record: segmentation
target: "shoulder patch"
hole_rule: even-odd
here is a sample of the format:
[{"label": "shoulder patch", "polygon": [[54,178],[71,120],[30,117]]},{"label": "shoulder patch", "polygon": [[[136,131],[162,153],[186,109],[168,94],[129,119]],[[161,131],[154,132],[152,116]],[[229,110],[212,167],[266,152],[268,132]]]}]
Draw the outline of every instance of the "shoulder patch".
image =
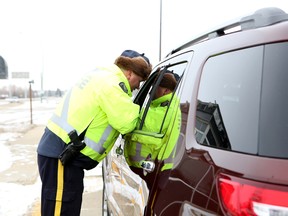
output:
[{"label": "shoulder patch", "polygon": [[125,85],[124,82],[120,82],[119,85],[124,92],[127,93],[128,93],[128,90]]}]

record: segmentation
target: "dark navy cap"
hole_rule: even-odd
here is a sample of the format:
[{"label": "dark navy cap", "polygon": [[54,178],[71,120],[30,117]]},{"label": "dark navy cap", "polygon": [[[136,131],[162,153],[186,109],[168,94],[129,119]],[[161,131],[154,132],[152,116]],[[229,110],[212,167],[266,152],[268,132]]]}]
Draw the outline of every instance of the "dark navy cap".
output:
[{"label": "dark navy cap", "polygon": [[139,57],[142,57],[150,66],[150,62],[149,60],[145,55],[144,53],[141,54],[135,51],[131,50],[126,50],[120,55],[122,56],[132,58],[141,56]]}]

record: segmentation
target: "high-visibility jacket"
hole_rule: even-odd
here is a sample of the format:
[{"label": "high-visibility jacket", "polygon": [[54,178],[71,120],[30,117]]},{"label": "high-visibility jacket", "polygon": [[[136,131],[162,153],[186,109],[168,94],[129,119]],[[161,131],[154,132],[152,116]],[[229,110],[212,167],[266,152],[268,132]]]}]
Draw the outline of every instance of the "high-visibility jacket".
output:
[{"label": "high-visibility jacket", "polygon": [[[163,161],[165,165],[161,168],[162,172],[164,170],[171,169],[173,166],[173,160],[175,153],[176,145],[180,132],[181,116],[181,112],[179,106],[179,100],[175,94],[172,100],[172,93],[170,93],[154,100],[152,102],[147,113],[143,126],[142,131],[159,133],[165,135],[160,138],[154,136],[150,136],[146,134],[137,133],[137,130],[133,133],[126,135],[125,138],[124,154],[127,162],[129,166],[141,168],[141,161],[148,158],[153,161],[157,158],[158,161]],[[169,108],[163,125],[161,131],[161,127],[167,108]],[[143,112],[142,110],[140,116],[142,119]],[[137,127],[139,129],[139,122]],[[171,103],[169,107],[169,103]]]},{"label": "high-visibility jacket", "polygon": [[[125,134],[130,132],[135,128],[139,118],[139,105],[133,103],[131,97],[132,95],[129,83],[124,74],[118,66],[112,65],[111,67],[103,68],[99,68],[83,77],[65,96],[56,109],[55,112],[47,124],[47,128],[65,143],[67,144],[71,141],[67,133],[75,129],[78,135],[85,132],[84,140],[86,147],[80,152],[84,155],[97,162],[99,162],[108,154],[120,133]],[[51,157],[58,157],[61,152],[53,151],[57,147],[58,143],[52,143],[44,139],[39,143],[38,150],[38,154]]]}]

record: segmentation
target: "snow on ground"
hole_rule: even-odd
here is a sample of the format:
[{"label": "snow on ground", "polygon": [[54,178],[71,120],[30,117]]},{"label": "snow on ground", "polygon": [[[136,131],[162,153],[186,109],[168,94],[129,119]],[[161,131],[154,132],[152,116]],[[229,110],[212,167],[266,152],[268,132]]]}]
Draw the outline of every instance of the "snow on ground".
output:
[{"label": "snow on ground", "polygon": [[[30,109],[30,105],[29,101],[25,101],[18,106],[9,106],[9,102],[4,100],[0,100],[0,107],[3,106],[8,107],[2,110],[1,109],[0,120],[0,172],[1,172],[7,169],[11,166],[13,158],[10,151],[8,146],[5,144],[16,139],[24,133],[30,126],[30,115],[28,110]],[[40,100],[32,102],[32,108],[36,110],[34,114],[32,114],[32,119],[34,119],[33,124],[38,125],[45,125],[52,112],[57,104],[59,100],[54,99],[40,102]],[[23,117],[24,113],[28,118]],[[41,111],[43,107],[44,111]]]},{"label": "snow on ground", "polygon": [[[32,185],[22,185],[11,183],[0,183],[0,216],[24,216],[27,211],[32,205],[37,198],[40,198],[41,194],[41,182],[39,176],[36,183]],[[102,190],[102,182],[97,183],[100,179],[101,178],[95,179],[95,176],[101,176],[101,163],[94,169],[89,171],[85,171],[84,186],[85,184],[84,192],[93,192],[97,191]],[[88,177],[93,176],[93,179]]]},{"label": "snow on ground", "polygon": [[29,206],[31,206],[37,197],[40,197],[40,190],[41,192],[40,180],[38,179],[36,183],[32,185],[21,185],[13,183],[0,183],[0,203],[1,201],[0,208],[0,215],[3,216],[20,216],[24,215],[27,211]]},{"label": "snow on ground", "polygon": [[[15,160],[19,159],[12,155],[8,145],[5,143],[15,140],[25,132],[30,126],[30,115],[26,113],[30,105],[28,100],[18,105],[13,105],[11,108],[7,101],[0,101],[0,108],[3,108],[0,113],[0,173],[10,168]],[[41,182],[39,176],[36,183],[31,185],[24,185],[4,182],[0,182],[0,216],[23,216],[36,199],[40,197],[41,189]],[[52,113],[60,98],[56,99],[52,99],[45,101],[33,101],[33,124],[40,125],[45,125]],[[102,176],[101,163],[95,169],[85,172],[84,186],[85,185],[84,191],[89,192],[93,192],[102,189],[102,185],[98,184],[95,188],[95,176]],[[10,108],[4,109],[2,106],[7,106]]]},{"label": "snow on ground", "polygon": [[[6,144],[15,140],[19,137],[31,127],[30,120],[30,105],[29,101],[24,101],[19,104],[9,104],[9,102],[1,100],[0,105],[1,110],[0,119],[1,119],[0,126],[0,173],[10,168],[15,160],[19,160],[19,157],[15,157],[10,150],[10,146]],[[25,215],[29,206],[34,202],[36,198],[40,197],[41,187],[40,180],[39,177],[35,184],[29,185],[23,185],[14,183],[0,182],[0,216],[18,216]],[[57,100],[52,100],[48,101],[33,101],[32,104],[33,118],[33,124],[38,125],[45,125],[49,117],[57,104]]]},{"label": "snow on ground", "polygon": [[17,136],[15,133],[8,133],[2,134],[1,132],[0,137],[0,172],[1,172],[9,168],[12,164],[12,160],[11,153],[9,149],[5,144],[6,141],[12,141],[13,138]]}]

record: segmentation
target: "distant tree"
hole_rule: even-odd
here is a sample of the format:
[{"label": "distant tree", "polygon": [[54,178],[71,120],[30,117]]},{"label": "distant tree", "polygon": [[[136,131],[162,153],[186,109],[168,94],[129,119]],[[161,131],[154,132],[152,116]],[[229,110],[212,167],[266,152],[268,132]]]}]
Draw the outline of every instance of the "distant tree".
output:
[{"label": "distant tree", "polygon": [[56,91],[56,96],[61,97],[62,95],[62,93],[60,89],[58,87]]},{"label": "distant tree", "polygon": [[7,64],[3,57],[1,55],[0,57],[0,79],[7,79],[8,77],[8,69]]}]

